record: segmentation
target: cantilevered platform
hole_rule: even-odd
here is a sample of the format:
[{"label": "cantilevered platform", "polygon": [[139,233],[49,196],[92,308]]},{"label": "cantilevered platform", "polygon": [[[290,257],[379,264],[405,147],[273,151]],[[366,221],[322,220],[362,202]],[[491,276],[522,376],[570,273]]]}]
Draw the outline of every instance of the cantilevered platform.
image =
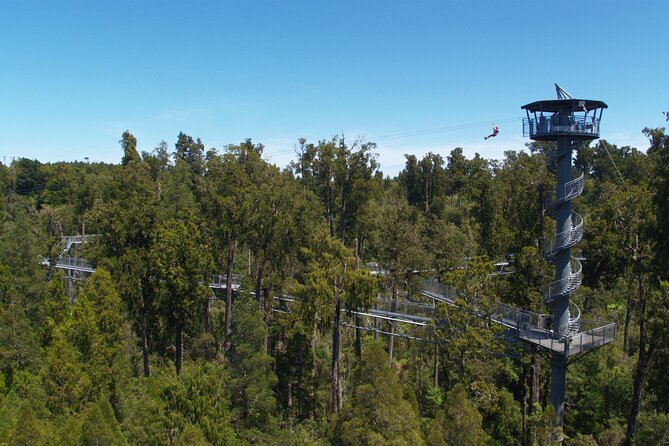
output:
[{"label": "cantilevered platform", "polygon": [[[609,343],[613,341],[615,337],[616,325],[612,323],[602,323],[591,321],[579,321],[578,326],[568,335],[562,336],[549,329],[550,323],[550,316],[533,312],[499,302],[488,316],[490,320],[503,326],[506,336],[518,339],[526,343],[539,348],[567,356],[573,356]],[[439,283],[434,281],[424,280],[421,285],[423,295],[438,302],[444,303],[451,306],[457,306],[455,302],[456,292],[454,288]],[[482,318],[487,315],[481,314]]]}]

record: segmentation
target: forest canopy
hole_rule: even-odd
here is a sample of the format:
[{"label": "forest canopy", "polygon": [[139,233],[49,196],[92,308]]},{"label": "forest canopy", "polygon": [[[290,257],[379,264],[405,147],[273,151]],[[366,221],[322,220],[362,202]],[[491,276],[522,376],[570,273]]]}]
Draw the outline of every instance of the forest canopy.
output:
[{"label": "forest canopy", "polygon": [[[0,168],[0,444],[349,445],[552,445],[560,435],[549,400],[550,362],[536,350],[505,341],[502,331],[478,310],[499,301],[540,313],[550,312],[542,302],[542,287],[552,280],[553,266],[543,258],[542,241],[555,231],[555,222],[545,217],[545,196],[555,188],[555,175],[545,166],[551,146],[533,143],[505,152],[504,159],[466,158],[461,147],[446,154],[406,155],[405,167],[394,179],[383,175],[374,143],[346,140],[342,135],[318,141],[298,140],[294,162],[280,168],[263,159],[264,146],[250,139],[220,148],[207,147],[200,139],[180,132],[175,143],[142,150],[128,130],[121,135],[118,164],[79,162],[46,163],[21,157]],[[574,152],[574,176],[585,174],[585,192],[572,203],[584,221],[584,238],[577,248],[583,264],[583,284],[571,297],[586,320],[617,323],[617,340],[570,364],[567,377],[565,445],[663,444],[669,440],[669,386],[663,372],[669,363],[669,145],[665,128],[644,129],[649,148],[619,147],[602,139],[582,146]],[[419,302],[421,282],[427,278],[459,291],[460,308],[439,304],[419,331],[378,319],[365,328],[364,311],[382,303],[390,312],[401,313],[400,303]],[[88,265],[90,271],[74,274],[57,266],[67,258]],[[510,274],[496,274],[495,264],[504,264]]]}]

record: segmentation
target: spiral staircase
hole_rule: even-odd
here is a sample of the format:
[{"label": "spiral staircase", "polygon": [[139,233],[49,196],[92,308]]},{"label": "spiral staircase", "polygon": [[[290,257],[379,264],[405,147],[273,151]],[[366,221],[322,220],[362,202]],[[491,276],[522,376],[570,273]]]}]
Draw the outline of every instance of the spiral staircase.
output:
[{"label": "spiral staircase", "polygon": [[[547,168],[556,175],[556,190],[545,197],[545,215],[556,220],[556,234],[544,241],[544,257],[555,266],[554,281],[544,287],[543,300],[545,305],[553,310],[551,331],[555,337],[567,343],[571,343],[587,334],[602,333],[602,343],[612,342],[615,335],[615,324],[602,325],[597,322],[581,320],[581,312],[577,305],[570,301],[570,296],[582,283],[582,263],[571,254],[571,249],[579,243],[583,236],[583,217],[572,210],[572,200],[582,194],[584,187],[584,174],[573,178],[572,153],[585,143],[598,138],[602,112],[607,106],[603,101],[574,98],[556,84],[557,99],[536,101],[520,107],[527,112],[527,118],[523,120],[523,133],[535,141],[555,143],[555,149],[545,150]],[[558,424],[563,424],[566,381],[566,371],[570,352],[568,347],[564,352],[551,351],[551,400],[556,412]],[[592,351],[594,345],[586,345],[582,351]],[[595,325],[594,329],[587,329],[591,325]]]},{"label": "spiral staircase", "polygon": [[[583,236],[583,219],[580,214],[571,210],[570,221],[570,228],[544,240],[544,256],[549,262],[554,263],[557,255],[565,250],[569,250],[580,242]],[[570,295],[581,285],[582,275],[582,266],[580,261],[572,256],[570,262],[570,272],[568,276],[556,280],[546,285],[544,289],[544,302],[548,307],[553,307],[557,299]],[[584,173],[580,176],[563,184],[558,184],[556,191],[547,195],[545,202],[545,215],[555,219],[557,207],[565,205],[582,193],[584,188]],[[557,327],[556,332],[563,336],[570,336],[579,332],[581,313],[580,308],[574,303],[570,301],[568,306],[569,316],[568,322]],[[576,140],[570,143],[567,150],[562,151],[556,150],[547,152],[547,166],[552,172],[557,173],[557,159],[562,156],[571,156],[572,149],[580,146],[581,141]]]}]

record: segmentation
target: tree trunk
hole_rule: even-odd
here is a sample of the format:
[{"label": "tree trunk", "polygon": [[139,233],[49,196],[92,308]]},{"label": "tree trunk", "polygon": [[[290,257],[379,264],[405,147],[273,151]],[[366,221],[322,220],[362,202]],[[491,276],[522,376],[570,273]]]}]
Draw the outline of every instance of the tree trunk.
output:
[{"label": "tree trunk", "polygon": [[345,182],[343,182],[342,189],[341,193],[342,193],[341,201],[340,214],[341,236],[341,240],[342,244],[345,244],[346,213],[346,203],[345,186]]},{"label": "tree trunk", "polygon": [[268,288],[263,288],[263,311],[264,333],[264,337],[263,341],[264,353],[267,355],[269,351],[269,319],[271,300],[270,293]]},{"label": "tree trunk", "polygon": [[628,333],[629,327],[631,320],[632,312],[633,300],[631,295],[628,295],[626,305],[626,311],[624,324],[623,341],[623,352],[629,356],[629,342]]},{"label": "tree trunk", "polygon": [[534,353],[534,363],[532,367],[532,388],[531,407],[533,408],[535,403],[538,403],[540,399],[540,371],[541,359],[538,353]]},{"label": "tree trunk", "polygon": [[144,377],[150,377],[149,359],[148,342],[147,325],[146,317],[142,315],[141,338],[142,349],[143,367]]},{"label": "tree trunk", "polygon": [[232,293],[232,277],[234,257],[235,242],[231,241],[227,249],[226,264],[226,308],[225,312],[224,347],[225,353],[229,350],[231,343],[232,331],[231,327],[233,310]]},{"label": "tree trunk", "polygon": [[341,406],[339,387],[340,384],[339,379],[339,349],[340,335],[339,331],[340,305],[339,297],[335,286],[334,295],[333,333],[332,336],[332,371],[331,394],[331,407],[334,412],[338,412]]},{"label": "tree trunk", "polygon": [[264,271],[265,258],[263,257],[259,262],[257,271],[255,287],[255,296],[259,303],[260,303],[262,298],[261,291],[263,271]]},{"label": "tree trunk", "polygon": [[433,367],[433,386],[438,388],[439,384],[439,348],[438,344],[435,344],[434,360]]},{"label": "tree trunk", "polygon": [[637,293],[639,305],[639,342],[637,366],[633,386],[633,393],[631,402],[625,441],[625,446],[631,446],[633,437],[636,431],[637,420],[642,396],[646,370],[650,362],[654,352],[655,345],[652,343],[646,347],[647,342],[646,337],[646,316],[645,314],[647,299],[643,290],[642,280],[639,276],[637,279]]},{"label": "tree trunk", "polygon": [[210,299],[209,297],[205,297],[204,301],[203,310],[203,329],[205,333],[209,333],[209,317],[210,303]]},{"label": "tree trunk", "polygon": [[182,330],[180,326],[177,326],[176,332],[175,358],[176,373],[178,377],[181,372],[182,363],[183,359],[183,343]]},{"label": "tree trunk", "polygon": [[360,318],[358,314],[355,314],[354,319],[356,328],[355,329],[355,351],[356,357],[359,361],[361,358],[361,331],[360,326],[361,322]]},{"label": "tree trunk", "polygon": [[[388,341],[388,361],[389,366],[392,366],[394,346],[394,326],[390,323],[389,329],[390,335]],[[396,308],[397,291],[394,287],[392,292],[391,307],[391,312],[394,312]]]},{"label": "tree trunk", "polygon": [[429,178],[427,178],[426,177],[424,190],[425,200],[424,212],[426,216],[427,215],[429,214],[430,206],[429,185]]},{"label": "tree trunk", "polygon": [[327,181],[328,181],[327,188],[327,195],[326,204],[327,218],[331,237],[334,237],[333,210],[333,199],[332,195],[333,195],[332,187],[330,179],[332,176],[330,172]]},{"label": "tree trunk", "polygon": [[633,386],[633,393],[630,405],[630,411],[628,417],[628,422],[625,441],[625,446],[632,446],[632,439],[636,431],[637,419],[640,407],[640,403],[643,391],[643,385],[645,377],[645,371],[647,364],[647,354],[644,350],[640,350]]}]

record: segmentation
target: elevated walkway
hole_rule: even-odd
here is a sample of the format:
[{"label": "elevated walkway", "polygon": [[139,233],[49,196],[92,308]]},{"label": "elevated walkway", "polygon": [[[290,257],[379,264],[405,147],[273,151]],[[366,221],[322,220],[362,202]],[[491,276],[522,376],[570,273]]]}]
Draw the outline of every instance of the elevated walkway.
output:
[{"label": "elevated walkway", "polygon": [[[498,302],[488,315],[480,313],[481,317],[489,317],[491,321],[504,327],[505,335],[509,337],[515,338],[537,347],[567,356],[573,356],[603,345],[612,342],[615,337],[616,325],[612,323],[603,323],[591,321],[582,321],[577,306],[573,312],[578,315],[573,318],[576,322],[570,329],[567,335],[561,335],[551,330],[552,316],[533,312]],[[454,288],[433,281],[425,280],[421,284],[422,294],[427,297],[451,306],[456,306],[455,299],[457,294]],[[478,311],[475,304],[474,311]]]},{"label": "elevated walkway", "polygon": [[[493,308],[484,312],[473,302],[474,310],[479,317],[488,318],[494,323],[501,325],[507,338],[518,339],[532,346],[569,357],[577,355],[614,341],[616,325],[587,321],[581,322],[578,307],[574,309],[576,323],[570,329],[567,335],[559,335],[551,330],[552,316],[536,313],[499,302],[495,303]],[[458,294],[455,288],[432,280],[422,280],[420,286],[420,295],[427,300],[419,302],[402,297],[395,300],[379,295],[370,308],[351,311],[351,315],[357,316],[358,323],[342,319],[342,325],[415,340],[438,342],[438,340],[428,339],[420,330],[424,328],[444,326],[446,322],[435,319],[435,311],[439,303],[458,308],[456,301]],[[83,278],[83,273],[89,274],[95,271],[94,266],[84,259],[72,256],[60,256],[54,267],[67,271],[69,278]],[[273,298],[276,305],[273,311],[288,313],[292,312],[291,307],[297,299],[293,296],[284,294]],[[212,291],[226,289],[226,275],[211,275],[206,284]],[[233,275],[232,288],[236,293],[240,288],[242,279],[240,275]],[[70,246],[87,240],[67,237],[63,242]],[[393,329],[389,331],[379,327],[378,321],[383,321]],[[385,274],[377,265],[376,274]],[[509,264],[495,266],[500,271]],[[44,259],[43,264],[48,265],[48,259]],[[72,272],[78,272],[79,276],[74,276]]]}]

